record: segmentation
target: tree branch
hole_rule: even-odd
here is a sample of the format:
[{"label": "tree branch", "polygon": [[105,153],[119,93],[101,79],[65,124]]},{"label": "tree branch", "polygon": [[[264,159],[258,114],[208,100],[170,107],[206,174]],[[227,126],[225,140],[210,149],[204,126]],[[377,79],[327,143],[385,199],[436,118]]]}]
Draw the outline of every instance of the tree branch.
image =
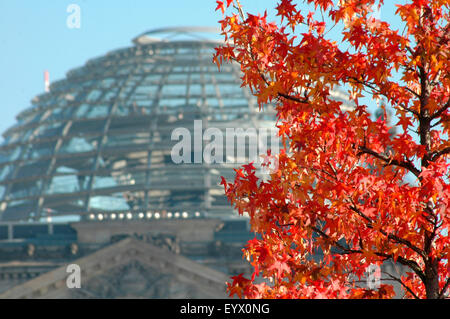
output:
[{"label": "tree branch", "polygon": [[[385,231],[383,229],[379,229],[378,231],[389,239],[394,241],[397,243],[405,245],[425,259],[426,257],[421,249],[415,246],[409,241],[405,239],[399,237],[393,234],[389,234]],[[351,198],[352,205],[349,208],[355,212],[364,219],[368,222],[368,226],[369,228],[373,228],[372,223],[373,225],[373,221],[359,209],[356,206],[356,205]]]},{"label": "tree branch", "polygon": [[440,299],[444,297],[445,297],[445,293],[448,288],[450,284],[450,278],[448,278],[444,286],[438,296],[438,299]]},{"label": "tree branch", "polygon": [[385,272],[381,272],[387,275],[393,280],[399,282],[414,298],[419,299],[420,299],[406,284],[402,282],[402,280],[394,276],[389,273]]},{"label": "tree branch", "polygon": [[450,98],[444,106],[443,106],[437,111],[430,116],[431,121],[432,120],[438,117],[446,110],[450,107]]},{"label": "tree branch", "polygon": [[437,159],[441,156],[445,154],[446,154],[450,153],[450,147],[447,147],[443,149],[442,150],[433,152],[431,155],[431,161],[436,161],[436,159]]},{"label": "tree branch", "polygon": [[[378,88],[374,85],[368,82],[357,79],[359,78],[354,77],[350,77],[349,79],[354,81],[359,84],[361,84],[369,88],[379,94],[389,99],[389,97]],[[417,111],[404,107],[399,104],[398,105],[398,101],[393,101],[400,107],[404,110],[409,112],[417,116],[419,116],[419,114]],[[408,88],[406,88],[406,90],[417,97],[418,97],[418,94],[410,89]]]},{"label": "tree branch", "polygon": [[359,146],[360,151],[357,155],[359,156],[363,154],[368,154],[374,156],[374,157],[383,161],[386,163],[385,166],[395,165],[396,166],[402,167],[408,170],[414,174],[415,176],[419,178],[420,173],[421,173],[414,165],[411,161],[406,162],[404,161],[400,161],[389,158],[368,148],[365,146]]}]

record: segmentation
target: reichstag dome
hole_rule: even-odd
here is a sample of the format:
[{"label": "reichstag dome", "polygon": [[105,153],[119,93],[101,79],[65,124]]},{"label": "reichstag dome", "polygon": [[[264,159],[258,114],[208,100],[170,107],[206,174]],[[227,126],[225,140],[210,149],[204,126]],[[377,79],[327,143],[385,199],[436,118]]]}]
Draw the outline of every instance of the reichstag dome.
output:
[{"label": "reichstag dome", "polygon": [[[222,129],[233,127],[247,128],[274,127],[275,114],[270,108],[261,114],[254,99],[246,89],[241,87],[239,66],[232,64],[223,65],[220,70],[212,61],[213,50],[221,43],[211,38],[216,29],[192,27],[159,29],[147,32],[135,38],[132,46],[110,52],[103,56],[89,60],[84,66],[68,71],[66,78],[52,83],[48,91],[31,100],[31,106],[17,115],[17,123],[3,134],[5,140],[0,147],[0,221],[58,221],[172,218],[193,218],[203,216],[230,218],[235,214],[223,193],[219,177],[234,178],[233,167],[241,165],[225,163],[174,163],[171,157],[171,150],[178,141],[171,138],[175,128],[186,128],[192,132],[195,120],[201,120],[202,130],[212,127]],[[192,157],[200,150],[192,147]]]}]

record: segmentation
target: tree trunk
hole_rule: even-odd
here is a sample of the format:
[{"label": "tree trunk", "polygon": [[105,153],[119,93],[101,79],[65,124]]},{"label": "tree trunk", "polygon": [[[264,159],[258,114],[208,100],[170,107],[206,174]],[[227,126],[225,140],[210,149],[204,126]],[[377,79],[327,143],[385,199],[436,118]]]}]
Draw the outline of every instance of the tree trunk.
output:
[{"label": "tree trunk", "polygon": [[426,298],[429,299],[438,299],[439,297],[439,287],[438,266],[438,262],[430,260],[427,264],[425,268],[425,278]]}]

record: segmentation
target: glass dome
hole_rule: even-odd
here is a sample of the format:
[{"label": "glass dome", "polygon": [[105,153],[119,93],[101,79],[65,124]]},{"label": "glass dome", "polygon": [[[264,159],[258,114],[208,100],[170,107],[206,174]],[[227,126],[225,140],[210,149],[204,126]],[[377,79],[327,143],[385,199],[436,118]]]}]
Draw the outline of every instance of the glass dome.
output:
[{"label": "glass dome", "polygon": [[[195,119],[201,121],[203,131],[210,127],[222,129],[233,127],[245,128],[273,127],[275,115],[270,108],[263,113],[259,112],[256,102],[248,91],[241,86],[239,65],[226,64],[219,70],[212,62],[212,55],[219,42],[205,39],[204,34],[213,31],[208,28],[172,28],[146,32],[133,40],[133,46],[113,51],[103,56],[90,60],[82,67],[69,71],[66,78],[51,84],[50,91],[33,98],[31,106],[17,116],[17,123],[3,134],[5,139],[0,148],[0,221],[34,221],[63,218],[72,220],[83,219],[100,220],[142,218],[188,218],[202,216],[229,218],[235,214],[223,193],[220,177],[232,178],[237,164],[175,163],[171,157],[171,150],[178,141],[171,139],[173,129],[182,127],[192,131]],[[154,38],[158,34],[166,34],[167,38]]]}]

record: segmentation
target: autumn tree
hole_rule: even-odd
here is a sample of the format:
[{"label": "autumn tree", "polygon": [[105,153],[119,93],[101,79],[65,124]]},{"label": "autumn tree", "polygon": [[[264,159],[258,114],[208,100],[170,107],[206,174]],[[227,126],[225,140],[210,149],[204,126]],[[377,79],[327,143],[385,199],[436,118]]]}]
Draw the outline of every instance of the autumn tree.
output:
[{"label": "autumn tree", "polygon": [[[400,276],[388,274],[389,278],[401,284],[409,298],[447,298],[449,289],[449,169],[450,46],[449,0],[413,0],[396,6],[396,12],[403,24],[397,31],[388,23],[375,17],[373,13],[384,2],[373,0],[282,0],[275,3],[276,22],[268,22],[267,13],[256,15],[246,13],[238,0],[217,1],[217,9],[225,14],[220,23],[226,43],[218,48],[213,60],[218,64],[234,61],[241,65],[243,85],[251,89],[261,107],[268,102],[276,106],[279,132],[286,145],[277,157],[278,166],[266,181],[258,178],[251,163],[237,170],[234,181],[222,180],[227,197],[240,213],[249,215],[251,227],[260,236],[248,242],[243,252],[254,268],[253,277],[235,276],[228,286],[230,294],[252,298],[391,298],[394,293],[390,282],[382,282],[377,290],[361,286],[355,278],[361,278],[369,265],[391,261],[404,267],[407,271]],[[391,111],[395,120],[391,124],[383,117],[375,118],[370,115],[367,104],[384,99],[383,112]],[[353,108],[349,110],[330,93],[337,88],[348,90]],[[342,38],[330,37],[337,29]],[[311,258],[320,251],[321,259]]]}]

